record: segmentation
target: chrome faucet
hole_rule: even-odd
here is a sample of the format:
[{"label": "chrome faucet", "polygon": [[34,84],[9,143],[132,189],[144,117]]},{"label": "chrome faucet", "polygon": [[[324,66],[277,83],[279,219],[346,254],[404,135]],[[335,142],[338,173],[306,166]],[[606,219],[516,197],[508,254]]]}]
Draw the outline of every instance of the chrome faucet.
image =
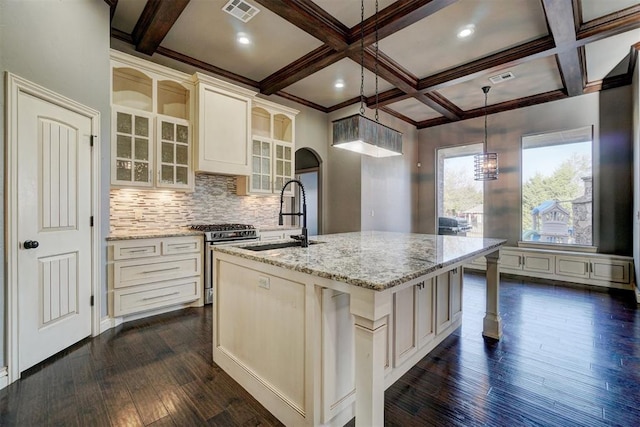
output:
[{"label": "chrome faucet", "polygon": [[[307,213],[306,200],[306,196],[304,187],[301,181],[297,180],[288,180],[284,185],[281,190],[280,199],[279,225],[283,225],[283,216],[294,216],[303,217],[302,233],[299,235],[291,235],[290,237],[301,242],[301,247],[308,247]],[[287,186],[292,183],[297,183],[302,191],[303,202],[302,207],[302,212],[283,213],[284,193]]]}]

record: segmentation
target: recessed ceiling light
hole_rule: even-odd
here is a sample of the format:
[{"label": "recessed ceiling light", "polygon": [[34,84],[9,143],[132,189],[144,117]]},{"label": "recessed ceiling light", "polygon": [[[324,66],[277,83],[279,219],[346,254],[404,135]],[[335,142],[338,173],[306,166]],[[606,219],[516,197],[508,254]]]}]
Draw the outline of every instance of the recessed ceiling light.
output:
[{"label": "recessed ceiling light", "polygon": [[336,83],[334,85],[335,88],[343,88],[345,85],[343,81],[336,81]]},{"label": "recessed ceiling light", "polygon": [[239,33],[237,37],[237,39],[238,43],[246,45],[250,44],[251,42],[249,38],[246,34],[242,33]]},{"label": "recessed ceiling light", "polygon": [[470,36],[474,33],[475,29],[475,26],[471,24],[464,27],[459,30],[457,34],[457,37],[463,39],[461,38],[466,38]]}]

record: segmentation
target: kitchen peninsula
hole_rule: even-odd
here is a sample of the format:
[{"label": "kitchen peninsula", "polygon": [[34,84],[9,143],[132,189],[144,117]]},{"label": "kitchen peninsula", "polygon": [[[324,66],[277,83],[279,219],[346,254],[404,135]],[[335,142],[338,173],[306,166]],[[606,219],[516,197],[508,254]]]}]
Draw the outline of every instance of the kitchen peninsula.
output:
[{"label": "kitchen peninsula", "polygon": [[480,256],[487,258],[487,305],[482,334],[499,340],[501,333],[500,317],[498,311],[498,259],[503,240],[370,231],[318,236],[313,238],[309,247],[276,247],[271,243],[259,245],[220,246],[214,250],[214,276],[213,360],[286,425],[343,425],[355,416],[357,426],[383,425],[384,420],[384,391],[461,324],[462,304],[462,265]]}]

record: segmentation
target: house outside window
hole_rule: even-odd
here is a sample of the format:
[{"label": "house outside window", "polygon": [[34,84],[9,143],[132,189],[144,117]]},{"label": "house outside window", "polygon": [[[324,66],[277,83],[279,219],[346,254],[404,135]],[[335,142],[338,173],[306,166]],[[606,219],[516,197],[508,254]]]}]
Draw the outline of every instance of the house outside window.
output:
[{"label": "house outside window", "polygon": [[522,137],[522,241],[535,243],[589,246],[593,245],[592,127],[588,126],[581,128],[535,135],[530,135]]},{"label": "house outside window", "polygon": [[483,237],[483,183],[474,180],[474,155],[482,152],[483,148],[482,143],[437,149],[438,194],[437,213],[438,217],[455,218],[461,226],[461,231],[455,234],[470,237]]}]

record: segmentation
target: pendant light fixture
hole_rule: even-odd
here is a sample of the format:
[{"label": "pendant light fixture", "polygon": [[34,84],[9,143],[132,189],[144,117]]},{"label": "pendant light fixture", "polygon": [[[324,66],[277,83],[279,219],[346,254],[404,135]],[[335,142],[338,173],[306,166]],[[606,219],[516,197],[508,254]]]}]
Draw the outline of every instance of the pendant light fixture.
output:
[{"label": "pendant light fixture", "polygon": [[496,180],[498,176],[498,155],[494,152],[487,152],[487,105],[488,93],[490,89],[490,86],[486,86],[481,88],[485,95],[484,116],[485,120],[484,125],[484,130],[483,153],[474,155],[474,179],[477,181],[481,181]]},{"label": "pendant light fixture", "polygon": [[376,0],[375,7],[375,92],[376,99],[375,121],[365,117],[364,76],[364,0],[361,0],[361,32],[360,55],[361,75],[360,98],[360,113],[334,121],[333,122],[333,146],[375,157],[385,157],[402,155],[402,134],[395,130],[380,123],[378,109],[378,0]]}]

